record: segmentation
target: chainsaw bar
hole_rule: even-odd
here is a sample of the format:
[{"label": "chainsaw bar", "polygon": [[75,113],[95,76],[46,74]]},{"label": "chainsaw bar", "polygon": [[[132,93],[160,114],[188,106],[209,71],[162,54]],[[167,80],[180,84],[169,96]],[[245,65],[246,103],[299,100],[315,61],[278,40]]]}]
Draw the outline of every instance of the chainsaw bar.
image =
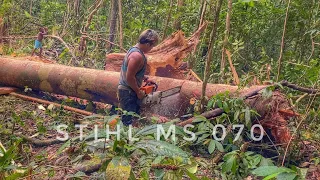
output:
[{"label": "chainsaw bar", "polygon": [[182,86],[179,86],[168,90],[162,91],[161,92],[161,98],[163,98],[176,94],[180,92]]}]

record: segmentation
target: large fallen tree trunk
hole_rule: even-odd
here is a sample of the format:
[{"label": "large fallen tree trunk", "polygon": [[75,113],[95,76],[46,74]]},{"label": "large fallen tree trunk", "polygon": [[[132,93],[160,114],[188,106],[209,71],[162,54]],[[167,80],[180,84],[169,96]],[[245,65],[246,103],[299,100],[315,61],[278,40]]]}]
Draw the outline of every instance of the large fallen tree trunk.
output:
[{"label": "large fallen tree trunk", "polygon": [[[31,61],[23,61],[4,58],[0,58],[0,84],[8,86],[24,88],[26,86],[33,89],[38,90],[82,98],[89,100],[97,101],[112,104],[117,104],[118,101],[116,97],[117,93],[116,92],[118,84],[119,74],[118,72],[112,72],[83,68],[72,67],[55,64],[49,64]],[[180,95],[185,98],[189,98],[200,95],[200,91],[201,83],[161,77],[149,77],[157,82],[159,86],[159,90],[164,90],[179,86],[182,86]],[[211,96],[225,91],[236,92],[238,88],[237,86],[233,86],[220,84],[209,84],[207,90],[207,96]],[[188,99],[184,101],[189,101]]]},{"label": "large fallen tree trunk", "polygon": [[[117,89],[119,76],[119,72],[109,72],[100,70],[72,67],[62,65],[37,62],[16,60],[12,59],[0,58],[0,85],[23,88],[26,86],[35,90],[40,90],[64,95],[77,97],[89,100],[107,103],[117,105]],[[161,103],[150,107],[144,107],[144,111],[153,114],[157,114],[168,117],[178,117],[184,114],[189,104],[191,98],[199,98],[201,91],[201,83],[191,81],[167,78],[159,77],[150,77],[157,82],[159,86],[159,90],[164,90],[179,86],[182,87],[180,93],[175,95],[164,98]],[[274,130],[273,134],[280,137],[285,131],[285,137],[290,136],[287,128],[281,128],[287,126],[287,117],[278,112],[278,108],[285,108],[289,107],[289,103],[285,98],[278,95],[270,100],[265,100],[259,96],[246,100],[249,106],[258,110],[258,111],[266,121],[261,124],[268,128],[277,128],[281,130]],[[234,96],[239,97],[250,96],[251,93],[262,89],[267,86],[256,86],[239,90],[237,86],[233,86],[220,84],[207,84],[206,96],[210,97],[219,93],[228,91]],[[284,138],[277,142],[285,142],[288,138]],[[266,108],[267,104],[270,109]]]}]

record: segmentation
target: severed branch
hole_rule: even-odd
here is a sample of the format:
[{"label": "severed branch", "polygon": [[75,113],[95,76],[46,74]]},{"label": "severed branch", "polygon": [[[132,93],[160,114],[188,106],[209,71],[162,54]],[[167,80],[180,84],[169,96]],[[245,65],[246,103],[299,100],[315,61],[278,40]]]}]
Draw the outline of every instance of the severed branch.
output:
[{"label": "severed branch", "polygon": [[233,64],[232,61],[230,52],[225,48],[224,50],[227,55],[231,71],[233,75],[235,85],[239,85],[240,83],[239,77]]},{"label": "severed branch", "polygon": [[288,81],[285,80],[279,83],[283,86],[285,86],[292,89],[307,93],[311,94],[315,94],[319,92],[320,92],[320,90],[318,89],[307,88],[296,85],[288,82]]},{"label": "severed branch", "polygon": [[64,142],[57,139],[52,139],[40,140],[29,137],[22,134],[13,133],[15,134],[13,134],[4,132],[0,132],[1,136],[11,136],[13,135],[21,138],[25,141],[29,142],[30,143],[36,147],[40,147],[49,146],[55,144],[63,143]]},{"label": "severed branch", "polygon": [[[62,43],[68,50],[72,56],[73,58],[77,58],[76,57],[73,51],[69,46],[61,37],[53,35],[45,35],[45,37],[48,37],[56,39]],[[37,36],[10,36],[6,37],[1,37],[0,39],[30,39],[37,38]]]},{"label": "severed branch", "polygon": [[76,59],[76,57],[74,53],[74,52],[62,38],[58,36],[52,35],[46,35],[46,37],[49,37],[54,38],[60,41],[68,50],[73,58]]},{"label": "severed branch", "polygon": [[[86,53],[86,40],[87,30],[89,27],[91,23],[92,19],[94,15],[98,10],[102,4],[103,2],[103,0],[97,0],[95,4],[95,7],[91,12],[88,17],[86,24],[82,29],[81,31],[80,29],[80,33],[82,34],[79,46],[79,51],[81,52],[85,51],[83,54],[84,55]],[[70,60],[69,65],[71,62]],[[90,8],[91,10],[91,7]]]},{"label": "severed branch", "polygon": [[21,99],[35,102],[50,105],[48,104],[52,104],[57,107],[62,108],[66,110],[78,113],[84,115],[88,116],[93,115],[93,113],[83,110],[75,108],[69,106],[65,106],[60,104],[48,101],[36,98],[24,95],[19,94],[14,92],[12,92],[9,94],[15,97],[20,98],[21,98]]},{"label": "severed branch", "polygon": [[91,19],[92,21],[93,16],[98,10],[102,4],[103,0],[99,0],[98,4],[96,6],[93,10],[89,15],[87,21],[87,22],[84,28],[84,32],[86,32],[86,31],[90,25],[91,23]]},{"label": "severed branch", "polygon": [[[100,38],[96,38],[99,40],[105,41],[109,43],[118,47],[125,52],[126,52],[128,51],[121,46],[106,39]],[[94,41],[95,41],[97,40],[87,35],[82,36],[89,39],[90,39]]]}]

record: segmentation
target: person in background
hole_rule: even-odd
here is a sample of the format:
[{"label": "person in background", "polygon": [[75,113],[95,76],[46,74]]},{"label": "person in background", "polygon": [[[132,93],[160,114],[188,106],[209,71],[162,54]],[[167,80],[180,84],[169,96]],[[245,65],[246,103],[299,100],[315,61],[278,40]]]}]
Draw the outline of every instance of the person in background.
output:
[{"label": "person in background", "polygon": [[[134,112],[139,115],[140,113],[141,100],[145,97],[145,93],[140,90],[143,81],[147,82],[153,82],[148,79],[145,75],[147,64],[147,59],[144,53],[148,53],[158,42],[159,37],[157,32],[151,29],[147,29],[140,34],[137,44],[131,48],[127,53],[124,59],[121,69],[120,78],[118,88],[118,96],[121,109],[130,112]],[[127,126],[133,123],[133,117],[130,115],[122,115],[122,120],[123,124]]]},{"label": "person in background", "polygon": [[39,56],[41,59],[42,53],[42,41],[44,37],[44,35],[46,35],[48,31],[48,29],[43,27],[42,26],[39,30],[39,32],[37,36],[37,39],[35,41],[34,49],[33,49],[31,57],[32,56],[33,56],[35,52],[36,49],[40,49],[40,53]]}]

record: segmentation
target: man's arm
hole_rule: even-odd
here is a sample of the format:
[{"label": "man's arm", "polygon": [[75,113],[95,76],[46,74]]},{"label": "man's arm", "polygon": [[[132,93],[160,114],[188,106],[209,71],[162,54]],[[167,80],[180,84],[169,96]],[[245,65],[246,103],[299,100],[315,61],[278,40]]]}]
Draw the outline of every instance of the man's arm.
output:
[{"label": "man's arm", "polygon": [[138,87],[135,75],[141,69],[143,61],[142,57],[139,53],[135,52],[134,52],[129,56],[128,63],[128,67],[126,75],[127,81],[130,87],[135,91],[137,95],[139,95],[140,89],[140,87]]}]

